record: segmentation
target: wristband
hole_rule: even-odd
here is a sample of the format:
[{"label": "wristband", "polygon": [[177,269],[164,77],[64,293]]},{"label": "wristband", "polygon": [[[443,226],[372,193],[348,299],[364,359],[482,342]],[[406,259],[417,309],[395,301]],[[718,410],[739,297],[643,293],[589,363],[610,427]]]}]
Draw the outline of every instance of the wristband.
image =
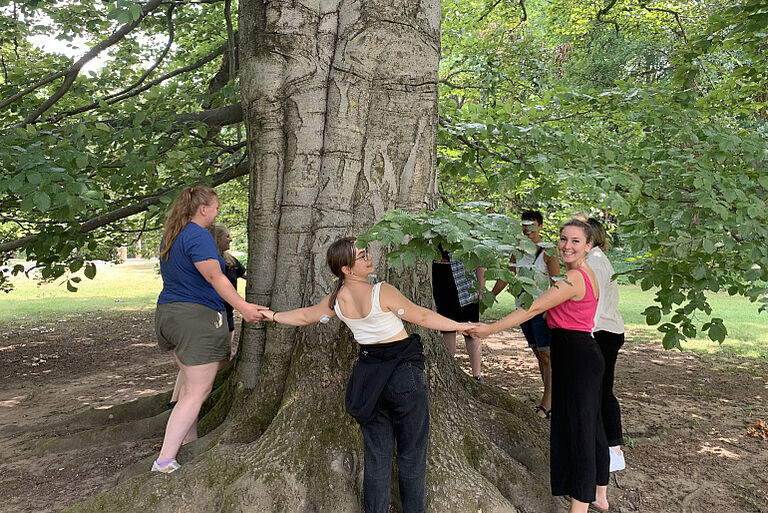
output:
[{"label": "wristband", "polygon": [[274,312],[273,315],[272,321],[275,322],[279,322],[276,319],[276,314],[279,312]]}]

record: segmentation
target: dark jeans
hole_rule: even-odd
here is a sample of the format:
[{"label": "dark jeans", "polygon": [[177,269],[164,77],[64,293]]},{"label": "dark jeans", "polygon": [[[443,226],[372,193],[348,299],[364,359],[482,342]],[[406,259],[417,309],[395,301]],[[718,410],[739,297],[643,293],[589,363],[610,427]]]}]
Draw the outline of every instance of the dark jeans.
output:
[{"label": "dark jeans", "polygon": [[622,433],[621,414],[619,403],[613,392],[613,388],[616,362],[618,353],[625,340],[624,334],[617,334],[606,331],[596,331],[593,335],[600,348],[605,361],[605,371],[603,376],[602,393],[602,418],[609,447],[623,445],[624,441]]},{"label": "dark jeans", "polygon": [[378,401],[372,418],[361,426],[364,442],[364,473],[363,494],[364,512],[369,513],[385,513],[389,511],[390,483],[393,450],[396,441],[397,447],[396,459],[398,471],[400,495],[403,513],[423,513],[425,506],[425,486],[426,460],[429,425],[428,387],[425,380],[424,372],[418,363],[404,362],[394,370]]}]

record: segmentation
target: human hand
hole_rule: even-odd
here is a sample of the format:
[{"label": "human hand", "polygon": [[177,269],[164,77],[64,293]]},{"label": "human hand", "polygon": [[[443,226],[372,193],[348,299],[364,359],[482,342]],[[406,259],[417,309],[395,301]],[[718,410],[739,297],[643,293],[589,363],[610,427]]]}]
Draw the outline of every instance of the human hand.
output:
[{"label": "human hand", "polygon": [[246,306],[241,309],[240,312],[243,318],[247,322],[259,322],[265,318],[264,312],[267,308],[256,304],[246,303]]},{"label": "human hand", "polygon": [[471,323],[471,327],[468,331],[468,333],[471,337],[480,339],[489,336],[493,332],[492,325],[483,323]]},{"label": "human hand", "polygon": [[462,323],[457,323],[458,325],[457,331],[466,336],[471,336],[469,333],[470,331],[473,327],[473,323],[469,322],[460,322]]}]

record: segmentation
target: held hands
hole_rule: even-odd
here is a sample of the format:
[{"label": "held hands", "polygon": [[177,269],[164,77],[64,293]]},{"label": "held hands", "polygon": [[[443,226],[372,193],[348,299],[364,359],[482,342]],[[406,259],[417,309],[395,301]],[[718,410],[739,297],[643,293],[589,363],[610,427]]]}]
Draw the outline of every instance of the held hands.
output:
[{"label": "held hands", "polygon": [[493,333],[492,325],[483,323],[466,323],[471,325],[469,329],[468,329],[466,334],[474,338],[482,339],[488,336]]},{"label": "held hands", "polygon": [[470,331],[474,328],[474,324],[470,322],[459,322],[461,323],[457,323],[458,327],[456,331],[460,332],[463,335],[467,336],[471,336]]},{"label": "held hands", "polygon": [[269,310],[267,307],[252,303],[247,303],[247,306],[243,308],[240,312],[246,322],[257,322],[263,320],[265,316],[264,312]]}]

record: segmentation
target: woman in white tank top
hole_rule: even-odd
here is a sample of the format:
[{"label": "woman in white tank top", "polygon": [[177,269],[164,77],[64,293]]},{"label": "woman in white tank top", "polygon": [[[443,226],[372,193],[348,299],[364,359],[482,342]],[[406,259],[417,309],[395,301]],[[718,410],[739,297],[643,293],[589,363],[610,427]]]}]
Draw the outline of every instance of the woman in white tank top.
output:
[{"label": "woman in white tank top", "polygon": [[316,305],[283,312],[264,311],[265,319],[294,326],[303,326],[337,316],[350,328],[360,348],[359,357],[347,386],[346,409],[360,424],[364,442],[363,504],[366,512],[389,512],[391,458],[396,439],[400,497],[404,513],[424,512],[427,441],[429,429],[428,387],[425,380],[423,348],[418,334],[408,335],[401,319],[430,329],[466,332],[472,324],[456,322],[411,302],[394,287],[383,282],[370,285],[367,278],[374,272],[373,259],[366,249],[356,249],[354,238],[344,238],[332,243],[327,252],[327,263],[338,280],[335,290]]}]

